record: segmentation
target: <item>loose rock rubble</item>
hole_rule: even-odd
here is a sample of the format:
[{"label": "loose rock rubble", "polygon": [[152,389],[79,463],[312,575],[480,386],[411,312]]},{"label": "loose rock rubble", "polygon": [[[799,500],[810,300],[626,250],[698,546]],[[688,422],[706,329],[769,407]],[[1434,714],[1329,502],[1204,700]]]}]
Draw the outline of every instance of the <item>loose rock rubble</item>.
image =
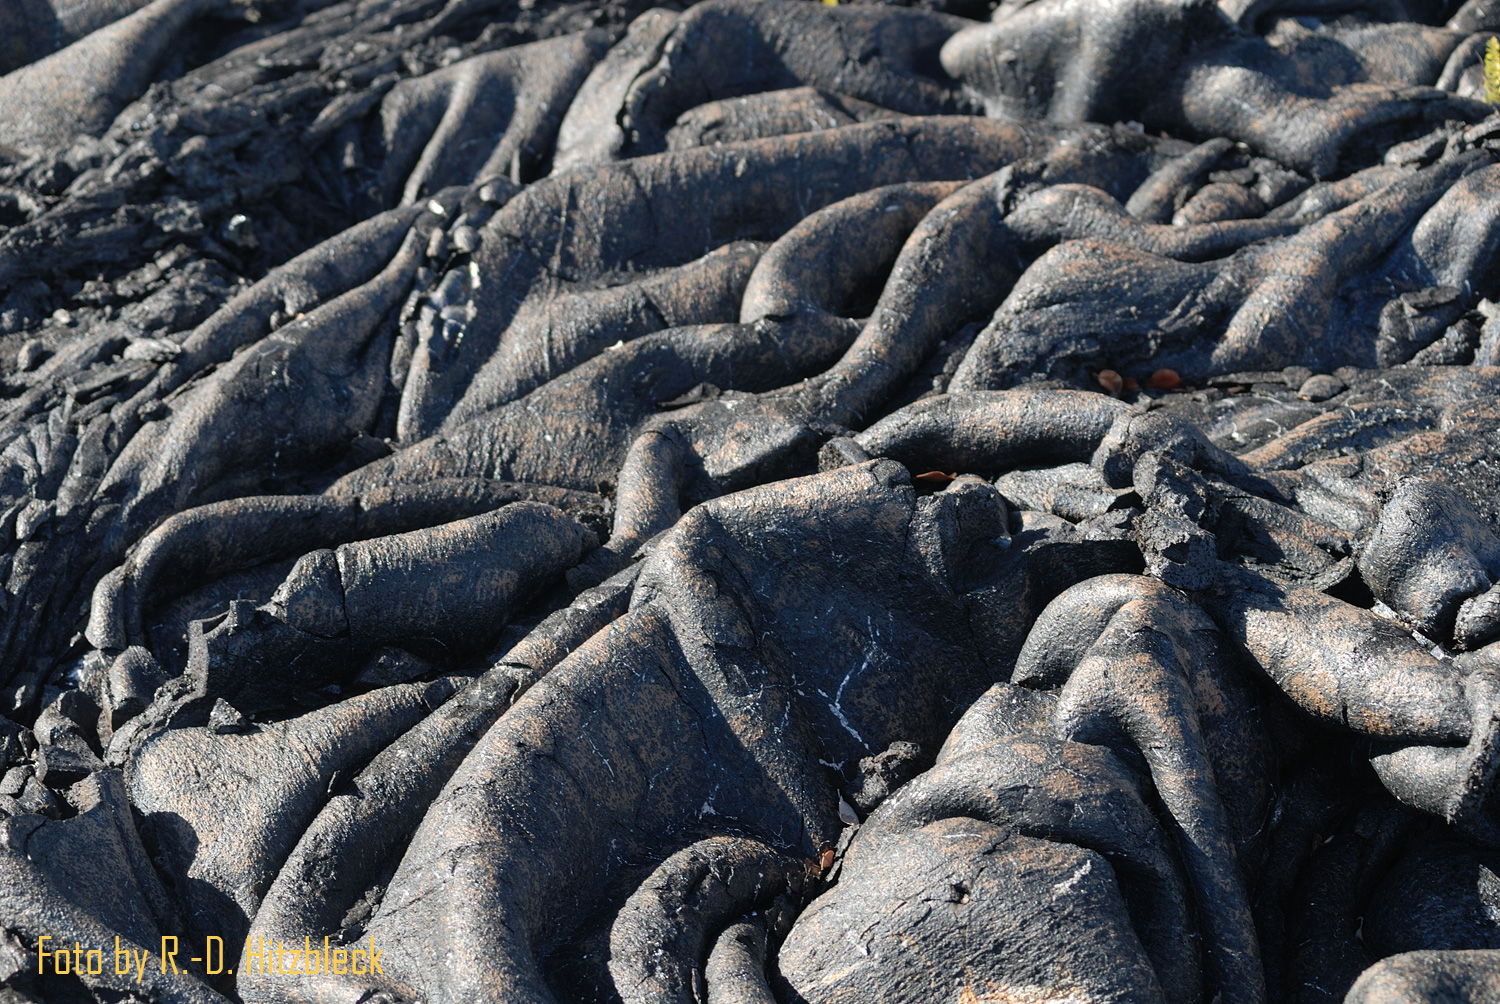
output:
[{"label": "loose rock rubble", "polygon": [[901,4],[710,0],[684,8],[566,0],[20,0],[0,13],[0,1001],[825,1003],[1014,1001],[1478,1004],[1500,999],[1500,116],[1487,102],[1482,54],[1500,27],[1495,0],[1050,0]]}]

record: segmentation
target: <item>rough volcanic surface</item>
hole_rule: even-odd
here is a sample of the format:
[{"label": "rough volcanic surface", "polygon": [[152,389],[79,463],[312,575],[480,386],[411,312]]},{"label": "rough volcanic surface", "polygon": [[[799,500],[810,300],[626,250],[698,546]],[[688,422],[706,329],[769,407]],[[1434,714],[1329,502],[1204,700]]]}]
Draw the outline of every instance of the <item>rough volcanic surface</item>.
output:
[{"label": "rough volcanic surface", "polygon": [[1042,1004],[1491,1004],[1500,999],[1500,127],[1483,54],[1500,27],[1497,0],[924,0],[920,4],[731,0],[648,8],[643,0],[0,0],[0,1004],[126,1001],[387,1004]]}]

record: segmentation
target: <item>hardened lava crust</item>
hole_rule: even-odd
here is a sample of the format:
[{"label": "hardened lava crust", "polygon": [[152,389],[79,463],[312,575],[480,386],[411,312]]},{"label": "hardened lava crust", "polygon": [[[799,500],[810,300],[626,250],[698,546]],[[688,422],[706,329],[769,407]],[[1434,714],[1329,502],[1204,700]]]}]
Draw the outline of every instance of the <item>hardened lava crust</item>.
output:
[{"label": "hardened lava crust", "polygon": [[0,0],[0,1004],[478,1004],[1494,1004],[1500,1000],[1500,30],[1497,0],[924,0],[919,4],[730,0],[648,7],[645,0]]}]

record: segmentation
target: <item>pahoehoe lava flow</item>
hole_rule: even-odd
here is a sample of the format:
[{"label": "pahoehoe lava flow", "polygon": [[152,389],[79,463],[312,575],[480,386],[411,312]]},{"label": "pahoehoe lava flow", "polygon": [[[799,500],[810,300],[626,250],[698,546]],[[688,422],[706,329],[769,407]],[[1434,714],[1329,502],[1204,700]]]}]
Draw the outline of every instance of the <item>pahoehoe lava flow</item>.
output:
[{"label": "pahoehoe lava flow", "polygon": [[1500,977],[1500,0],[285,0],[0,0],[0,1004],[145,1001],[340,1004],[1497,1004]]}]

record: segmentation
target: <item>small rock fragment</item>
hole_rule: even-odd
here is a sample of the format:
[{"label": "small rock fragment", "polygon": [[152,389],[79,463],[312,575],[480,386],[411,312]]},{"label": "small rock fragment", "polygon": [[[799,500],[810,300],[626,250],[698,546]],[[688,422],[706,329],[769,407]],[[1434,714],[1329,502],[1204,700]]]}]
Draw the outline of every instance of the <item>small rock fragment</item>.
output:
[{"label": "small rock fragment", "polygon": [[20,371],[25,372],[36,369],[50,355],[43,342],[38,339],[30,339],[20,347],[17,357],[17,366]]},{"label": "small rock fragment", "polygon": [[208,727],[210,732],[217,734],[229,734],[243,732],[249,730],[249,724],[244,715],[222,698],[217,698],[210,713]]},{"label": "small rock fragment", "polygon": [[855,811],[841,795],[838,804],[838,814],[841,822],[849,826],[857,825],[860,821],[859,817]]},{"label": "small rock fragment", "polygon": [[24,791],[26,782],[34,776],[34,769],[28,764],[11,768],[0,777],[0,795],[15,797],[20,795]]},{"label": "small rock fragment", "polygon": [[1298,395],[1301,399],[1314,402],[1320,402],[1333,397],[1344,390],[1346,385],[1336,377],[1326,374],[1320,374],[1310,377],[1301,384],[1298,391]]},{"label": "small rock fragment", "polygon": [[479,245],[479,233],[473,226],[462,225],[455,228],[452,234],[452,245],[460,253],[472,253]]},{"label": "small rock fragment", "polygon": [[80,781],[92,772],[102,768],[102,762],[91,753],[61,746],[43,744],[38,747],[36,758],[37,778],[49,788],[60,789]]}]

